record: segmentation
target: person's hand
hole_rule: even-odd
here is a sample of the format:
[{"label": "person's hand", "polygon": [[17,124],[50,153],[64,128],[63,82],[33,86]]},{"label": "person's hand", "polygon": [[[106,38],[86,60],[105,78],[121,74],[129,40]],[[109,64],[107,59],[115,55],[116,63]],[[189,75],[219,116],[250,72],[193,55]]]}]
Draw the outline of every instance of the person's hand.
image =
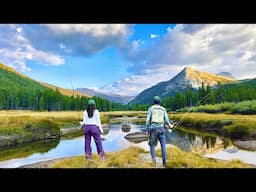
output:
[{"label": "person's hand", "polygon": [[83,125],[83,121],[79,121],[80,125]]},{"label": "person's hand", "polygon": [[169,126],[172,130],[174,127],[174,125],[173,124],[169,124]]}]

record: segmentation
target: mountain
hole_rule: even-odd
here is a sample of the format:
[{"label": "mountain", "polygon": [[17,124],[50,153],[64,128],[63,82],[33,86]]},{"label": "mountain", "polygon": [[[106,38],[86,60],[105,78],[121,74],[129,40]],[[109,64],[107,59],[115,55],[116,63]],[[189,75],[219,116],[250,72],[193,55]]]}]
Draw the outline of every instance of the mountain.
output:
[{"label": "mountain", "polygon": [[195,70],[194,69],[190,67],[186,67],[179,73],[174,77],[168,81],[162,82],[159,83],[141,92],[135,99],[130,102],[130,104],[150,104],[152,103],[152,99],[155,95],[159,95],[161,98],[165,98],[173,95],[178,92],[183,91],[188,87],[189,88],[193,89],[197,89],[202,86],[202,82],[204,82],[206,86],[207,85],[213,86],[219,83],[223,84],[236,82],[236,80],[232,78],[222,76],[207,72],[202,72]]},{"label": "mountain", "polygon": [[86,88],[76,88],[78,89],[74,89],[77,91],[81,93],[82,93],[92,96],[96,96],[101,97],[107,99],[112,102],[116,102],[119,103],[126,104],[134,98],[135,97],[129,96],[124,96],[116,94],[111,94],[101,93],[101,92]]},{"label": "mountain", "polygon": [[217,74],[219,76],[220,76],[229,77],[227,78],[235,79],[231,73],[227,72],[222,72]]},{"label": "mountain", "polygon": [[57,87],[57,86],[42,82],[38,82],[41,84],[42,84],[42,85],[54,90],[58,89],[59,92],[64,95],[70,96],[74,96],[76,97],[77,95],[81,96],[92,97],[88,94],[79,92],[75,90],[66,89],[59,87]]},{"label": "mountain", "polygon": [[[81,97],[74,95],[74,97],[70,97],[76,91],[61,88],[56,86],[43,83],[34,80],[24,75],[5,65],[0,63],[0,110],[25,110],[48,111],[55,111],[78,110],[83,110],[87,103],[89,98],[85,96]],[[100,97],[96,97],[95,101],[99,110],[102,111],[108,111],[112,109],[111,103],[106,99]],[[85,95],[81,93],[77,94]]]},{"label": "mountain", "polygon": [[[47,87],[53,90],[54,90],[58,89],[61,94],[69,96],[73,95],[75,96],[77,95],[90,97],[88,95],[78,92],[72,90],[66,89],[59,87],[46,83],[37,81],[23,74],[18,72],[12,68],[0,63],[1,75],[0,73],[1,81],[1,85],[5,84],[5,85],[9,84],[10,87],[13,87],[13,84],[16,84],[18,87],[21,83],[24,87],[27,84],[33,85],[41,90],[42,89],[45,87]],[[8,75],[5,74],[8,73]]]}]

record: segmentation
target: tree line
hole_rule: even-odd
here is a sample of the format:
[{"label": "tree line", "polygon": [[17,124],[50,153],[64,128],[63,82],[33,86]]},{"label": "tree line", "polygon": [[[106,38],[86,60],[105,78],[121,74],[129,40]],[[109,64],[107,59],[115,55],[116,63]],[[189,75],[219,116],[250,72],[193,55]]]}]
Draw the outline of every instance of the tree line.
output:
[{"label": "tree line", "polygon": [[234,103],[247,100],[251,100],[256,99],[256,79],[248,81],[239,83],[227,84],[222,84],[218,83],[215,87],[211,87],[202,83],[201,87],[197,90],[189,88],[186,88],[185,91],[177,93],[173,96],[165,98],[162,103],[168,110],[174,111],[181,108],[209,104],[214,104],[226,102],[234,102]]}]

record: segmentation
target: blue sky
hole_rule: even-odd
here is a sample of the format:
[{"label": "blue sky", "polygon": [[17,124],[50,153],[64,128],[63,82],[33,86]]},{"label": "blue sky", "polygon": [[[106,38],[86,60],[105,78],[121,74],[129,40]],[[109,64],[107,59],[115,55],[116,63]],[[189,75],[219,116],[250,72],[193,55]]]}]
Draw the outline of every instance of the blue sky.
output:
[{"label": "blue sky", "polygon": [[123,24],[45,24],[41,25],[37,24],[0,24],[0,62],[12,67],[28,76],[37,80],[45,82],[69,89],[86,87],[102,91],[108,93],[114,93],[124,95],[136,95],[141,91],[161,81],[165,81],[170,79],[185,67],[190,66],[198,70],[206,71],[217,73],[224,71],[230,72],[238,79],[256,77],[256,58],[256,25],[210,24],[135,24],[131,25]]}]

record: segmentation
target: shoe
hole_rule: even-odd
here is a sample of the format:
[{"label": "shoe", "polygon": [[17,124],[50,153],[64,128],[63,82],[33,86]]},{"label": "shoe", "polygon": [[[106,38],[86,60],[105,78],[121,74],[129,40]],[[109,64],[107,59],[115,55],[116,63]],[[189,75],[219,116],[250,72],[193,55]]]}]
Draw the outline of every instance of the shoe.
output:
[{"label": "shoe", "polygon": [[85,159],[87,160],[91,160],[92,158],[92,156],[90,155],[85,155]]},{"label": "shoe", "polygon": [[104,154],[102,157],[101,155],[101,160],[106,160],[106,156]]},{"label": "shoe", "polygon": [[163,159],[162,162],[163,162],[163,166],[166,167],[166,159]]},{"label": "shoe", "polygon": [[106,156],[104,152],[100,153],[99,155],[101,159],[102,160],[106,160]]}]

